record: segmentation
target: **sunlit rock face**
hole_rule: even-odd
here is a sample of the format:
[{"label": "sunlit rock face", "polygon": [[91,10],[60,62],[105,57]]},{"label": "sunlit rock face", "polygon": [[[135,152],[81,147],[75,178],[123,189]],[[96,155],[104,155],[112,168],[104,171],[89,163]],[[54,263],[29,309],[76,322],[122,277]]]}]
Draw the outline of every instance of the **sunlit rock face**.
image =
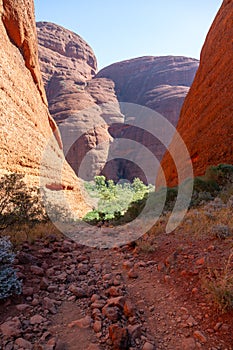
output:
[{"label": "sunlit rock face", "polygon": [[[73,171],[63,158],[61,139],[56,125],[48,110],[47,101],[39,65],[36,27],[34,15],[34,5],[32,0],[23,0],[17,1],[17,6],[15,0],[0,0],[0,35],[1,45],[0,68],[0,154],[1,174],[15,172],[24,174],[28,185],[38,185],[42,182],[44,186],[59,188],[80,201],[77,209],[80,215],[87,210],[79,191],[79,182]],[[57,165],[61,166],[58,172]]]},{"label": "sunlit rock face", "polygon": [[[200,65],[193,83],[184,103],[181,113],[177,128],[186,144],[191,157],[195,175],[203,175],[208,166],[223,163],[228,163],[233,164],[233,147],[232,143],[233,135],[233,60],[232,40],[233,36],[233,28],[232,24],[233,12],[233,0],[224,0],[222,5],[210,29],[205,41],[201,54]],[[167,179],[167,183],[171,186],[177,184],[177,175],[174,164],[167,152],[162,163]],[[176,148],[175,141],[170,146],[176,152],[180,152]],[[187,160],[183,160],[183,168],[187,165]],[[158,183],[162,183],[159,178]]]},{"label": "sunlit rock face", "polygon": [[62,27],[52,23],[40,22],[37,25],[40,63],[48,100],[50,112],[58,124],[61,132],[67,161],[79,176],[86,180],[91,180],[95,175],[100,174],[104,166],[108,156],[109,146],[113,140],[108,130],[110,123],[114,122],[119,123],[123,122],[123,117],[120,111],[114,88],[114,84],[111,80],[103,78],[95,79],[91,79],[96,75],[97,65],[95,56],[89,45],[78,35]]}]

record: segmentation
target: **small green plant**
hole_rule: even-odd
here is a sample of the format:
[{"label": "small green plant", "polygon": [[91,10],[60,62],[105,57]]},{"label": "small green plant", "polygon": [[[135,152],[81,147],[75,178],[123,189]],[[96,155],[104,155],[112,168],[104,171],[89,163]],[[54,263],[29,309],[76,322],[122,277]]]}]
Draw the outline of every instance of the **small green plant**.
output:
[{"label": "small green plant", "polygon": [[101,220],[101,215],[97,210],[93,210],[93,211],[87,213],[84,218],[85,221],[90,222],[96,223]]},{"label": "small green plant", "polygon": [[15,256],[12,251],[12,245],[8,237],[3,237],[1,238],[0,239],[0,299],[4,299],[12,295],[17,294],[21,294],[21,283],[18,279],[16,273],[16,272],[12,266],[13,261]]},{"label": "small green plant", "polygon": [[216,270],[209,270],[209,274],[204,284],[205,288],[210,292],[215,301],[217,305],[223,312],[233,309],[233,269],[232,265],[233,255],[233,249],[232,249],[225,264],[224,268],[222,268],[220,272]]}]

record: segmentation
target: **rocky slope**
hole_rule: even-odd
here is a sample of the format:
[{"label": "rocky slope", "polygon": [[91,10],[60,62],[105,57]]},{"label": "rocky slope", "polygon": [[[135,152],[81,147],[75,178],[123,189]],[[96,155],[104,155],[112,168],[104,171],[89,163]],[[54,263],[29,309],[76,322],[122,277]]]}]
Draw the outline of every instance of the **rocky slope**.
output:
[{"label": "rocky slope", "polygon": [[[119,101],[132,103],[147,107],[159,113],[175,126],[176,126],[182,105],[191,85],[198,67],[199,61],[191,58],[167,56],[168,57],[142,57],[113,64],[101,70],[96,77],[105,77],[113,80],[115,84],[115,88],[117,95]],[[132,117],[132,113],[125,118],[125,123],[141,125],[141,130],[133,126],[119,127],[111,131],[114,137],[133,140],[144,146],[151,151],[154,156],[160,161],[166,149],[159,140],[144,129],[153,130],[153,116],[142,119],[143,116],[138,109],[138,116]],[[120,159],[113,161],[106,166],[103,172],[108,176],[116,180],[118,176],[131,180],[135,177],[139,177],[146,182],[151,181],[153,182],[154,174],[147,176],[148,181],[146,181],[145,170],[150,168],[154,157],[150,154],[142,156],[140,151],[135,152],[135,143],[128,143],[127,156],[131,161]],[[118,152],[126,156],[124,143],[122,150],[120,144],[115,147],[119,148]],[[144,161],[144,169],[138,166],[141,162],[142,157],[147,160]],[[154,134],[158,135],[163,131],[155,130]]]},{"label": "rocky slope", "polygon": [[[0,74],[1,78],[0,83],[0,153],[1,173],[14,172],[25,174],[27,182],[31,184],[41,184],[49,188],[72,189],[74,191],[66,191],[71,197],[75,197],[80,202],[78,210],[80,214],[87,209],[83,202],[78,188],[79,184],[74,173],[63,158],[61,139],[56,125],[49,113],[39,65],[33,1],[21,0],[17,6],[13,0],[0,0],[0,33],[1,41]],[[61,166],[59,172],[57,166]]]},{"label": "rocky slope", "polygon": [[[81,37],[74,33],[53,23],[43,22],[37,23],[37,29],[39,44],[39,53],[41,68],[46,90],[50,112],[59,125],[63,140],[66,158],[77,174],[83,178],[90,179],[102,170],[108,155],[108,145],[112,138],[108,131],[108,124],[113,121],[122,122],[122,116],[119,110],[118,103],[115,95],[113,82],[107,79],[92,79],[96,72],[97,66],[96,59],[92,50],[86,42]],[[85,156],[85,162],[81,165]]]},{"label": "rocky slope", "polygon": [[[209,165],[215,165],[221,163],[228,163],[233,164],[233,150],[232,146],[233,128],[233,122],[232,118],[233,108],[233,82],[232,78],[233,74],[233,68],[232,64],[233,58],[232,44],[233,30],[232,22],[233,12],[233,0],[224,0],[222,5],[212,25],[208,34],[201,53],[200,67],[197,72],[195,79],[183,106],[177,128],[188,148],[192,161],[195,175],[202,175]],[[163,160],[162,165],[166,175],[168,185],[174,185],[177,181],[177,177],[174,165],[167,152]],[[175,142],[173,142],[170,147],[175,152],[180,152],[176,148]],[[182,172],[184,170],[187,160],[184,159]],[[162,183],[159,178],[158,183]]]}]

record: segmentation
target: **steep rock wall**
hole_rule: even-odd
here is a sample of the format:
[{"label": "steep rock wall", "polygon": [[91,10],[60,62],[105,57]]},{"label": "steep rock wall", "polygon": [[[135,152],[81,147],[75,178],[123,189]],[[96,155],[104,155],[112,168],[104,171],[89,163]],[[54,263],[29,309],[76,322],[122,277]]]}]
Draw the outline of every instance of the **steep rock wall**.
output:
[{"label": "steep rock wall", "polygon": [[[216,165],[220,163],[228,163],[233,164],[233,67],[233,27],[232,23],[233,13],[233,0],[224,0],[222,5],[210,29],[205,41],[201,54],[200,65],[193,83],[184,103],[181,113],[177,129],[187,146],[192,162],[195,176],[203,175],[207,167],[211,165]],[[171,186],[177,184],[177,173],[171,158],[167,152],[162,162],[162,166],[166,175],[168,185]],[[176,152],[181,152],[176,147],[175,142],[172,142],[170,147]],[[183,169],[189,160],[183,159]]]},{"label": "steep rock wall", "polygon": [[[34,13],[34,5],[32,0],[0,0],[0,38],[1,44],[0,67],[0,155],[1,173],[15,172],[24,174],[28,185],[39,185],[42,180],[43,186],[73,190],[68,193],[73,205],[81,216],[88,208],[83,201],[79,189],[79,182],[74,173],[67,163],[63,161],[62,144],[56,124],[48,112],[47,101],[39,66],[37,40]],[[62,164],[60,175],[57,170],[56,164]],[[49,143],[48,152],[44,151]]]}]

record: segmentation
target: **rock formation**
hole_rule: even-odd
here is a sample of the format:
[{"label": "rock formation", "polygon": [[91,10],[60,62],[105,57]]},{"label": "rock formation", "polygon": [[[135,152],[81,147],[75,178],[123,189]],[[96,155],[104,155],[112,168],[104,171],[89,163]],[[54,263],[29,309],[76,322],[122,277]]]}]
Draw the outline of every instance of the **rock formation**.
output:
[{"label": "rock formation", "polygon": [[[40,181],[46,188],[61,189],[73,189],[73,191],[63,191],[78,202],[75,206],[80,215],[87,210],[79,190],[79,182],[71,168],[64,160],[60,136],[56,124],[48,111],[47,101],[39,66],[33,0],[0,0],[0,31],[1,45],[0,68],[0,152],[1,174],[12,172],[25,174],[26,180],[29,185],[39,185]],[[62,166],[58,172],[56,165]]]},{"label": "rock formation", "polygon": [[[182,105],[194,78],[199,62],[193,58],[166,56],[168,57],[142,57],[113,64],[103,69],[97,74],[97,78],[103,77],[108,78],[114,81],[118,100],[121,102],[129,102],[147,107],[159,113],[176,126]],[[123,127],[119,126],[111,129],[111,134],[115,137],[134,140],[148,148],[158,160],[161,160],[166,149],[157,138],[144,130],[140,130],[132,126]],[[112,161],[107,165],[103,171],[106,175],[116,180],[120,176],[131,180],[135,177],[139,177],[145,181],[145,175],[137,164],[141,155],[135,153],[134,143],[132,143],[132,149],[128,149],[127,155],[132,161],[120,159]],[[132,122],[132,115],[125,118],[125,124]],[[150,159],[152,156],[148,154],[147,169],[151,163]],[[145,123],[153,124],[152,120],[148,123],[148,119]]]},{"label": "rock formation", "polygon": [[[224,0],[222,5],[212,25],[208,34],[201,53],[200,65],[191,88],[185,101],[182,109],[177,129],[186,144],[191,157],[195,175],[203,175],[207,167],[211,165],[216,165],[220,163],[228,163],[233,164],[233,148],[232,144],[233,134],[233,121],[232,117],[233,109],[233,52],[232,48],[233,28],[232,24],[233,12],[233,0]],[[166,175],[168,185],[171,186],[177,184],[177,173],[171,158],[167,152],[162,162],[162,166]],[[174,141],[169,148],[175,152],[179,152]],[[184,170],[188,160],[184,158],[182,167],[180,171]],[[160,178],[157,183],[161,183]]]},{"label": "rock formation", "polygon": [[108,125],[113,122],[123,122],[123,117],[120,112],[114,89],[114,83],[108,79],[103,78],[95,79],[91,79],[95,76],[97,67],[96,59],[92,50],[86,42],[78,35],[53,23],[39,22],[37,27],[39,46],[39,53],[41,68],[46,90],[50,112],[59,125],[63,140],[66,158],[78,175],[87,180],[92,179],[94,175],[100,173],[106,161],[108,155],[109,143],[113,139],[108,131]]},{"label": "rock formation", "polygon": [[194,78],[196,71],[198,67],[199,61],[191,58],[170,56],[160,57],[146,56],[115,63],[103,69],[97,74],[97,78],[103,77],[108,78],[114,81],[118,100],[121,102],[129,102],[141,105],[155,110],[163,115],[172,123],[176,125],[181,107]]},{"label": "rock formation", "polygon": [[[118,101],[137,103],[151,108],[161,113],[175,125],[181,106],[191,84],[198,65],[197,60],[180,57],[145,57],[114,64],[102,70],[96,75],[97,64],[93,51],[80,36],[55,24],[40,21],[37,25],[40,63],[48,100],[50,112],[59,125],[62,136],[66,157],[77,175],[89,181],[95,175],[102,172],[108,177],[116,181],[120,178],[126,178],[131,180],[136,176],[145,179],[141,170],[136,164],[137,160],[133,157],[134,149],[130,150],[130,143],[127,144],[128,150],[114,139],[121,138],[134,140],[146,146],[160,159],[164,153],[165,149],[156,139],[147,133],[137,130],[127,125],[129,121],[128,117],[121,114]],[[110,154],[122,154],[119,159],[109,161],[105,167]],[[128,158],[132,158],[132,162],[121,159],[127,154]]]}]

